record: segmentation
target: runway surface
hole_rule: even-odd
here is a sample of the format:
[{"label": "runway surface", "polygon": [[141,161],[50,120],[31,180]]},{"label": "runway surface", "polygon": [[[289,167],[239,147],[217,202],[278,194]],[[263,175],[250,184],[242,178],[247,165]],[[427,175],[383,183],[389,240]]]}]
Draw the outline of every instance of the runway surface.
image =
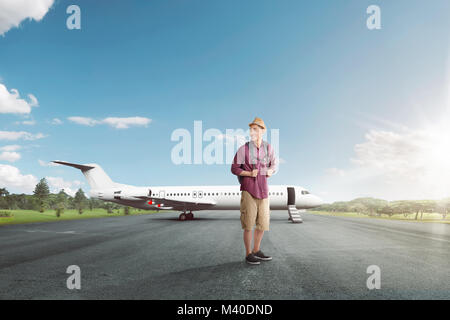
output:
[{"label": "runway surface", "polygon": [[[450,224],[426,223],[359,218],[333,217],[304,213],[304,224],[293,224],[287,221],[287,211],[271,211],[270,231],[264,234],[261,249],[267,254],[273,256],[273,260],[257,266],[247,265],[244,261],[245,253],[238,211],[204,211],[195,213],[195,221],[177,221],[178,213],[166,212],[148,215],[130,216],[5,226],[0,227],[0,299],[450,299]],[[81,268],[81,289],[68,290],[66,268],[75,264]],[[381,289],[368,290],[366,283],[368,278],[367,267],[377,265],[381,272]]]}]

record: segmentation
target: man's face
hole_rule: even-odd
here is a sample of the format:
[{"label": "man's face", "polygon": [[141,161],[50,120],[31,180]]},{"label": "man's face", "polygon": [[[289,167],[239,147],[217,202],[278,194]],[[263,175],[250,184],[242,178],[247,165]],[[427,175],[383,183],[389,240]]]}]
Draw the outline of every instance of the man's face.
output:
[{"label": "man's face", "polygon": [[261,139],[265,131],[266,130],[256,124],[252,124],[250,127],[249,132],[250,130],[250,137],[253,142],[257,142],[260,138]]}]

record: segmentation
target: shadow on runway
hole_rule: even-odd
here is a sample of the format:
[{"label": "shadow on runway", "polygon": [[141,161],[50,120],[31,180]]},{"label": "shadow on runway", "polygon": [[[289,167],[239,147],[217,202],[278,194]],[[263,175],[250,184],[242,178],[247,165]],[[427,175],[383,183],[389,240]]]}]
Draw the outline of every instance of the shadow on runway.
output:
[{"label": "shadow on runway", "polygon": [[157,220],[166,221],[186,222],[186,223],[194,221],[214,221],[233,220],[239,220],[239,217],[234,217],[226,218],[222,217],[214,218],[196,217],[195,216],[193,220],[188,220],[182,221],[177,217],[170,217],[172,218],[167,217],[163,217],[161,218],[152,218],[151,221]]},{"label": "shadow on runway", "polygon": [[198,286],[202,284],[206,284],[207,282],[216,283],[216,285],[220,277],[228,278],[228,275],[233,274],[239,274],[243,269],[260,267],[271,262],[261,262],[261,265],[251,265],[246,263],[243,256],[241,260],[233,261],[220,264],[201,267],[189,268],[165,274],[153,279],[152,282],[156,282],[166,286],[171,282],[175,282],[179,285],[183,284],[179,282],[194,283]]},{"label": "shadow on runway", "polygon": [[[240,221],[240,217],[238,216],[231,216],[229,217],[196,217],[195,216],[193,220],[188,220],[182,221],[177,217],[152,217],[152,219],[148,219],[149,222],[157,220],[158,221],[170,221],[182,223],[186,223],[198,221]],[[293,223],[289,221],[287,216],[283,217],[279,216],[281,217],[271,217],[270,220],[272,222],[282,222],[284,221],[291,224]],[[305,217],[302,217],[303,221],[305,221]]]},{"label": "shadow on runway", "polygon": [[[269,267],[270,262],[262,263],[256,266],[247,264],[243,257],[237,261],[235,257],[226,262],[213,265],[199,266],[196,267],[187,265],[157,276],[150,276],[143,279],[129,281],[119,288],[115,286],[113,291],[114,297],[121,292],[121,295],[133,299],[188,299],[229,299],[235,295],[239,298],[246,298],[246,292],[256,290],[260,291],[265,289],[266,279],[254,274],[258,268],[261,273],[261,268],[265,269]],[[254,289],[247,287],[254,284]],[[141,290],[135,290],[138,286]],[[141,286],[145,282],[145,287]],[[252,279],[248,280],[249,275]],[[131,291],[133,296],[130,296]]]}]

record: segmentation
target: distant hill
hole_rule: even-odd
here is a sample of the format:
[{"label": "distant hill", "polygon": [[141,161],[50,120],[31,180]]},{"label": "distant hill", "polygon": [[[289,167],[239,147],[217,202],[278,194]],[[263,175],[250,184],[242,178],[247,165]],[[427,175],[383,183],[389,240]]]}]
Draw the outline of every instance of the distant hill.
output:
[{"label": "distant hill", "polygon": [[404,215],[405,217],[411,214],[416,214],[415,219],[418,219],[419,214],[436,212],[443,215],[443,220],[450,211],[450,197],[439,200],[404,200],[390,201],[368,197],[364,197],[362,198],[357,198],[353,200],[345,202],[343,201],[334,202],[330,204],[326,204],[310,210],[313,211],[340,212],[355,212],[372,216],[379,216],[383,215],[392,216],[398,214]]}]

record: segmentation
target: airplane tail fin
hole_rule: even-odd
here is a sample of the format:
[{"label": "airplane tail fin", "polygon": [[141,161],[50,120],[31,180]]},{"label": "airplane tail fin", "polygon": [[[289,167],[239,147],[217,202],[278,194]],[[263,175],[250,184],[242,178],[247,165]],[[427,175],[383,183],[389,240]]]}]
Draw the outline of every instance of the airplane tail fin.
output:
[{"label": "airplane tail fin", "polygon": [[91,188],[94,189],[106,188],[115,186],[115,184],[99,165],[94,163],[90,164],[78,164],[61,161],[52,161],[52,162],[64,165],[73,167],[81,170],[83,174],[86,178]]}]

